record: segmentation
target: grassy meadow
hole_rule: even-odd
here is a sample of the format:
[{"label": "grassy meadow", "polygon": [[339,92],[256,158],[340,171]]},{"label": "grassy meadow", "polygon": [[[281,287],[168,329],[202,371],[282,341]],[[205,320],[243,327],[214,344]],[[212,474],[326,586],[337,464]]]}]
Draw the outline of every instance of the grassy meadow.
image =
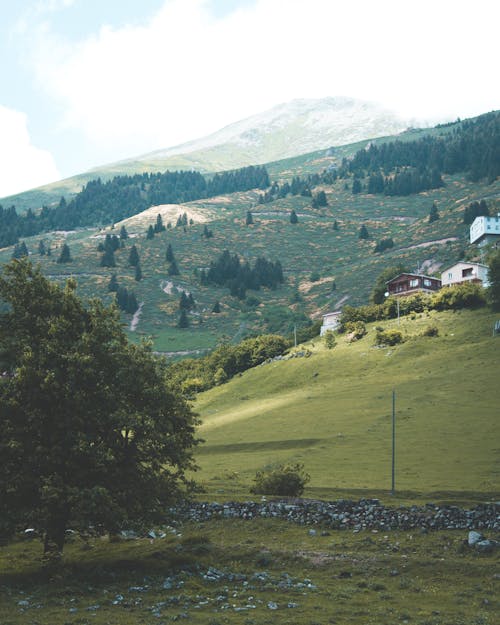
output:
[{"label": "grassy meadow", "polygon": [[[334,498],[343,493],[362,496],[368,494],[387,498],[391,483],[392,390],[396,395],[396,494],[401,500],[442,499],[487,500],[500,494],[499,465],[499,439],[497,370],[500,338],[491,336],[495,315],[486,310],[451,312],[430,312],[394,320],[367,324],[368,334],[356,343],[349,343],[340,335],[334,348],[329,351],[320,338],[296,348],[309,356],[264,364],[248,371],[229,382],[199,395],[194,406],[203,421],[199,432],[205,441],[198,453],[200,471],[197,478],[211,495],[230,497],[247,495],[256,471],[278,462],[301,462],[312,478],[304,496]],[[400,328],[406,341],[402,344],[383,348],[374,346],[375,326]],[[439,332],[437,337],[422,336],[428,325],[435,325]]]}]

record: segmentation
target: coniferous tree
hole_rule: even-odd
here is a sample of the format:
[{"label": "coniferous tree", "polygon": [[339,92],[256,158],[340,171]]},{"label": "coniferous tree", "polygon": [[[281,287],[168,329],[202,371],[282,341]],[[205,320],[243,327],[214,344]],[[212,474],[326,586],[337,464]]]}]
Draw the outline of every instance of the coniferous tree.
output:
[{"label": "coniferous tree", "polygon": [[114,255],[114,251],[112,249],[108,248],[103,253],[101,258],[100,265],[102,267],[115,267],[116,263]]},{"label": "coniferous tree", "polygon": [[115,292],[115,294],[118,290],[119,286],[117,279],[117,274],[113,273],[108,284],[108,292]]},{"label": "coniferous tree", "polygon": [[46,249],[45,244],[43,240],[40,240],[39,242],[38,249],[39,255],[43,256],[46,255]]},{"label": "coniferous tree", "polygon": [[122,241],[128,239],[129,236],[125,226],[123,225],[122,225],[120,230],[120,234],[119,237]]},{"label": "coniferous tree", "polygon": [[435,202],[434,202],[430,210],[428,219],[428,223],[431,223],[439,219],[439,215],[437,207]]},{"label": "coniferous tree", "polygon": [[149,240],[153,239],[154,237],[155,231],[152,225],[150,225],[147,232],[146,239]]},{"label": "coniferous tree", "polygon": [[182,310],[190,310],[189,301],[185,291],[182,291],[181,294],[179,302],[179,309]]},{"label": "coniferous tree", "polygon": [[362,192],[362,186],[361,182],[359,178],[355,177],[352,184],[352,194],[358,194]]},{"label": "coniferous tree", "polygon": [[25,257],[27,257],[29,254],[27,247],[24,241],[20,242],[22,243],[17,243],[14,248],[12,256],[13,259],[19,259]]},{"label": "coniferous tree", "polygon": [[364,239],[368,239],[369,238],[369,234],[365,224],[362,224],[359,230],[358,234],[358,238],[362,240]]},{"label": "coniferous tree", "polygon": [[142,280],[143,276],[140,264],[139,264],[135,266],[135,280],[138,282]]},{"label": "coniferous tree", "polygon": [[218,301],[216,301],[212,309],[212,312],[217,314],[221,312],[220,302]]},{"label": "coniferous tree", "polygon": [[165,231],[166,229],[163,223],[161,214],[158,214],[157,217],[156,223],[154,227],[154,231],[155,233],[159,233]]},{"label": "coniferous tree", "polygon": [[334,231],[338,231],[339,229],[338,223],[337,220],[335,220],[332,226],[332,227]]},{"label": "coniferous tree", "polygon": [[246,226],[251,225],[254,223],[253,220],[253,216],[251,212],[252,211],[247,211],[246,218]]},{"label": "coniferous tree", "polygon": [[126,312],[133,315],[138,310],[139,306],[135,295],[133,292],[129,292],[128,295],[126,307],[125,312]]},{"label": "coniferous tree", "polygon": [[133,266],[137,266],[140,262],[140,260],[138,252],[136,247],[134,243],[130,249],[128,261],[129,265]]},{"label": "coniferous tree", "polygon": [[294,209],[292,209],[290,214],[290,218],[289,219],[291,224],[295,224],[298,223],[298,218],[296,213]]},{"label": "coniferous tree", "polygon": [[166,261],[171,263],[172,262],[175,260],[173,250],[171,244],[169,243],[167,247],[166,254]]},{"label": "coniferous tree", "polygon": [[176,263],[175,258],[170,264],[167,270],[168,275],[170,276],[179,275],[179,273],[180,273]]},{"label": "coniferous tree", "polygon": [[177,324],[179,328],[188,328],[189,326],[189,320],[185,308],[181,309],[179,320]]},{"label": "coniferous tree", "polygon": [[61,251],[59,258],[57,259],[57,263],[67,263],[72,261],[70,250],[69,246],[65,243],[62,248]]}]

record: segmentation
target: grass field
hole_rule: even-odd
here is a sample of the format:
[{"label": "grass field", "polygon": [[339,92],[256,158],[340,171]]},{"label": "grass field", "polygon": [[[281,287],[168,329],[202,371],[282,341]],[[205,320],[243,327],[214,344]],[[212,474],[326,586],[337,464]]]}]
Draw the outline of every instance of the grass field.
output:
[{"label": "grass field", "polygon": [[[111,544],[105,539],[84,543],[78,539],[67,546],[64,567],[49,578],[42,571],[39,561],[41,546],[38,542],[20,542],[0,549],[0,622],[4,625],[135,625],[165,624],[178,621],[200,625],[221,625],[237,623],[243,625],[287,624],[292,625],[394,625],[404,623],[419,625],[494,625],[498,611],[498,555],[477,553],[465,546],[466,532],[441,531],[423,535],[418,532],[367,532],[331,531],[310,533],[307,527],[265,519],[251,521],[209,521],[200,526],[187,525],[162,540],[143,539]],[[210,566],[217,569],[218,579],[206,579]]]},{"label": "grass field", "polygon": [[[320,338],[297,349],[310,351],[310,356],[265,364],[246,372],[228,383],[199,395],[195,407],[202,419],[200,434],[206,441],[197,454],[201,470],[198,478],[209,493],[228,496],[243,496],[248,492],[256,471],[277,462],[301,462],[312,478],[305,494],[312,497],[334,497],[343,493],[387,495],[391,485],[392,390],[396,395],[396,489],[403,499],[453,498],[471,500],[496,497],[500,494],[498,405],[500,397],[497,385],[500,338],[491,336],[495,315],[485,310],[436,313],[401,318],[400,328],[406,340],[396,347],[374,348],[375,326],[398,327],[397,320],[367,325],[368,334],[358,342],[349,344],[339,335],[336,347],[329,351]],[[430,324],[438,326],[438,337],[421,336]]]}]

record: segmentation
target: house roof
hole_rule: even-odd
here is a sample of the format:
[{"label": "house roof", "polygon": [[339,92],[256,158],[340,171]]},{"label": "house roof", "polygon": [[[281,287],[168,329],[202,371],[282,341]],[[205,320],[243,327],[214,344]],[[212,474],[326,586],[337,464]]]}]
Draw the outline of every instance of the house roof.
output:
[{"label": "house roof", "polygon": [[440,281],[440,278],[435,277],[422,274],[414,273],[404,272],[399,274],[390,280],[386,281],[386,284],[389,284],[404,276],[414,278],[423,278],[427,279]]},{"label": "house roof", "polygon": [[456,266],[463,265],[481,267],[488,269],[488,266],[482,263],[472,262],[462,261],[458,261],[452,265],[442,270],[442,274]]}]

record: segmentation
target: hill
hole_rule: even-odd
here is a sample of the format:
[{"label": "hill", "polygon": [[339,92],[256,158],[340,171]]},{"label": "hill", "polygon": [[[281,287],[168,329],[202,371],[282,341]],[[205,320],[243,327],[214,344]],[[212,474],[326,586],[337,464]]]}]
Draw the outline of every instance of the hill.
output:
[{"label": "hill", "polygon": [[[499,488],[497,362],[499,337],[491,334],[496,315],[483,308],[479,311],[433,312],[403,317],[399,326],[396,320],[367,325],[367,335],[355,343],[348,343],[343,335],[338,335],[336,346],[329,351],[320,337],[290,351],[298,357],[269,362],[247,371],[227,383],[198,395],[195,406],[203,422],[199,431],[205,442],[197,454],[201,470],[198,477],[210,494],[225,498],[246,497],[256,471],[279,462],[302,463],[312,479],[304,494],[309,497],[334,498],[341,496],[386,496],[391,487],[391,435],[392,391],[396,393],[396,488],[399,498],[485,499],[499,497]],[[401,329],[406,342],[392,347],[374,347],[375,326]],[[424,331],[430,324],[438,328],[439,336],[425,336]]]},{"label": "hill", "polygon": [[[53,217],[57,228],[23,239],[33,260],[40,263],[46,274],[61,280],[72,274],[77,278],[81,294],[112,301],[114,294],[107,289],[114,273],[119,286],[133,293],[141,307],[134,317],[123,315],[133,337],[150,336],[157,351],[176,356],[195,353],[214,347],[220,341],[237,341],[249,335],[264,332],[290,333],[345,302],[355,305],[365,303],[377,277],[386,267],[401,264],[408,269],[434,273],[461,258],[480,258],[481,250],[469,245],[466,218],[472,203],[484,200],[491,215],[500,210],[499,185],[494,158],[474,158],[473,154],[494,155],[487,142],[498,141],[490,126],[498,122],[498,114],[430,130],[411,131],[395,139],[383,138],[315,152],[255,167],[204,178],[196,172],[168,175],[121,176],[106,183],[94,182],[64,205],[22,218],[24,228],[50,224]],[[204,281],[203,277],[225,250],[238,257],[241,267],[253,266],[259,257],[282,266],[285,283],[271,288],[250,289],[244,294],[230,285]],[[186,317],[190,328],[179,328],[181,293],[191,293],[194,303]],[[195,179],[197,199],[188,200],[185,187],[163,185],[164,181]],[[246,184],[248,172],[268,174],[271,187],[256,189],[257,182]],[[115,235],[113,263],[103,263],[103,245]],[[71,247],[71,263],[57,263],[64,243]],[[136,214],[135,198],[147,206],[154,196],[160,204]],[[139,274],[129,261],[133,244],[138,252],[141,270]],[[148,238],[149,227],[154,227],[159,214],[165,226]],[[473,182],[468,163],[482,164]],[[1,263],[11,258],[13,247],[0,251]],[[166,255],[169,245],[176,260],[175,272]],[[381,189],[370,190],[372,179],[384,181]],[[123,225],[129,238],[117,240]],[[429,220],[431,210],[437,211],[438,219]],[[40,243],[51,255],[39,254]],[[369,238],[359,238],[363,225]],[[381,252],[380,242],[391,242]],[[81,220],[75,228],[72,214]],[[289,221],[293,210],[298,223]],[[359,192],[353,193],[356,181],[360,186]],[[3,215],[7,224],[10,218],[8,211]],[[393,161],[384,165],[384,157]]]},{"label": "hill", "polygon": [[206,137],[184,144],[98,167],[73,177],[0,200],[6,206],[13,204],[21,211],[38,208],[58,202],[62,196],[70,197],[80,191],[83,185],[99,177],[103,180],[108,180],[114,176],[178,170],[213,172],[265,163],[330,147],[343,145],[381,136],[393,135],[402,131],[410,125],[410,121],[398,118],[395,114],[371,103],[344,97],[294,100],[230,125]]}]

